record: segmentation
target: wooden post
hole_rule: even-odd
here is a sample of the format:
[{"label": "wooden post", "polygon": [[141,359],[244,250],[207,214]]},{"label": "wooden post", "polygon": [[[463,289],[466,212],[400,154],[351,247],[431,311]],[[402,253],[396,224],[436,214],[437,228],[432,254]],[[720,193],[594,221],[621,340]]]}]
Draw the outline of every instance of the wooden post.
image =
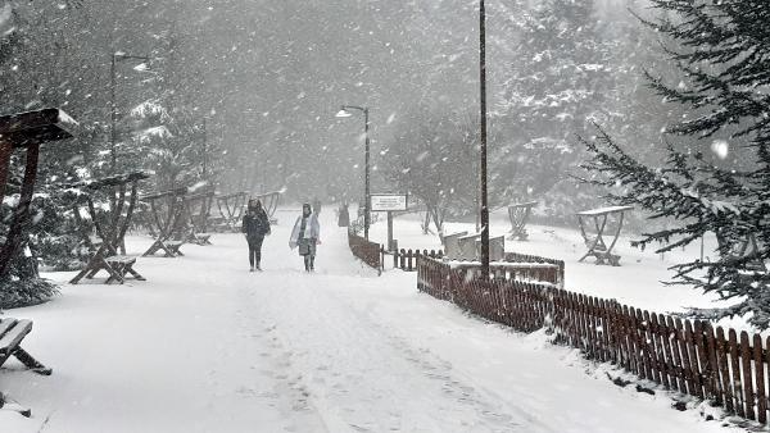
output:
[{"label": "wooden post", "polygon": [[24,225],[28,222],[29,210],[33,196],[33,192],[37,171],[39,151],[39,144],[35,143],[28,146],[27,149],[25,173],[19,203],[14,215],[13,220],[6,239],[6,243],[0,253],[0,275],[6,275],[8,268],[17,249],[21,244]]},{"label": "wooden post", "polygon": [[13,151],[13,144],[5,139],[0,142],[0,198],[5,197],[5,191],[7,180],[10,162],[11,155]]}]

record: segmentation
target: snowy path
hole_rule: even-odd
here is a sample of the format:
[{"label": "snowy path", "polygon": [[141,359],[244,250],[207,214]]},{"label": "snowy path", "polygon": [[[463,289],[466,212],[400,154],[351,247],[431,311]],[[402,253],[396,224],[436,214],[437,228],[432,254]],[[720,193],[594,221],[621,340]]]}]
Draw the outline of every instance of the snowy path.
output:
[{"label": "snowy path", "polygon": [[[573,352],[548,346],[539,335],[523,337],[467,316],[450,305],[416,292],[413,274],[391,272],[380,278],[351,259],[343,232],[334,227],[328,212],[322,221],[325,231],[315,274],[300,272],[301,260],[286,247],[292,213],[280,212],[282,222],[265,242],[264,273],[248,273],[243,240],[239,235],[217,235],[210,247],[184,246],[185,258],[141,258],[136,268],[150,280],[118,286],[92,284],[64,287],[62,296],[47,305],[12,311],[8,315],[35,319],[35,330],[25,343],[30,351],[55,370],[50,378],[6,369],[0,372],[0,390],[33,409],[34,417],[28,421],[8,411],[0,411],[0,432],[88,433],[93,432],[527,432],[725,432],[717,423],[703,422],[695,412],[674,412],[667,397],[654,397],[615,387],[607,379],[586,374],[584,364]],[[150,242],[138,237],[130,248],[138,253]]]}]

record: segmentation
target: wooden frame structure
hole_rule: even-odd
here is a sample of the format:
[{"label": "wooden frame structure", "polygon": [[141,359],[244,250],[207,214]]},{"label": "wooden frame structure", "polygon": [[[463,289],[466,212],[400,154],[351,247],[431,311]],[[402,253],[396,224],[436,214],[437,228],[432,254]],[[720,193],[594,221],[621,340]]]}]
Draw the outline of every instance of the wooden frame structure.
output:
[{"label": "wooden frame structure", "polygon": [[25,320],[19,320],[11,318],[0,319],[0,367],[12,356],[16,357],[19,361],[32,371],[42,375],[50,375],[53,371],[39,362],[21,347],[21,342],[27,334],[31,333],[33,321]]},{"label": "wooden frame structure", "polygon": [[277,221],[274,216],[277,209],[280,203],[280,199],[282,194],[280,191],[269,192],[260,194],[252,195],[250,199],[257,199],[261,201],[264,209],[267,214],[269,219],[272,224],[276,223]]},{"label": "wooden frame structure", "polygon": [[[69,283],[76,284],[84,277],[90,279],[94,277],[99,271],[104,270],[109,274],[106,284],[116,281],[122,284],[127,274],[131,274],[134,278],[141,281],[146,279],[132,268],[136,261],[136,257],[125,255],[124,239],[131,222],[132,216],[137,202],[139,181],[146,179],[150,176],[141,172],[107,178],[83,184],[82,187],[95,193],[109,188],[110,207],[104,218],[100,218],[93,200],[93,194],[85,194],[88,211],[92,220],[97,235],[101,240],[100,245],[96,246],[91,243],[87,233],[84,233],[84,241],[96,250],[85,267]],[[75,203],[73,210],[78,226],[83,227],[79,204]],[[127,187],[130,183],[130,194],[126,208]]]},{"label": "wooden frame structure", "polygon": [[215,197],[216,199],[217,207],[222,218],[224,226],[231,231],[240,231],[240,226],[239,225],[243,216],[249,196],[249,192],[243,191],[239,192]]},{"label": "wooden frame structure", "polygon": [[[77,127],[77,122],[59,109],[49,108],[41,110],[0,117],[0,200],[4,200],[10,165],[10,160],[14,149],[25,148],[26,152],[24,175],[19,198],[5,241],[0,250],[0,278],[8,280],[11,261],[18,252],[25,238],[24,232],[29,220],[30,207],[36,180],[40,146],[44,142],[61,140],[73,137],[72,131]],[[7,317],[0,319],[0,366],[11,356],[14,356],[26,366],[43,375],[51,375],[51,369],[45,367],[21,348],[21,342],[32,329],[32,322],[27,320],[18,320]]]},{"label": "wooden frame structure", "polygon": [[538,202],[534,201],[529,202],[517,203],[511,205],[507,208],[509,219],[511,226],[510,234],[507,239],[510,240],[517,240],[526,241],[528,238],[528,234],[526,230],[526,226],[531,216],[533,207],[537,206]]},{"label": "wooden frame structure", "polygon": [[[187,192],[187,188],[179,188],[174,190],[162,192],[142,197],[141,200],[149,203],[153,218],[152,220],[157,230],[156,239],[143,256],[151,256],[160,251],[164,251],[164,257],[172,257],[183,256],[180,248],[184,243],[184,241],[176,240],[171,240],[179,228],[179,224],[185,212],[185,206],[184,202]],[[161,203],[165,201],[165,206]]]},{"label": "wooden frame structure", "polygon": [[[580,212],[577,214],[581,233],[584,239],[588,251],[580,258],[579,263],[591,256],[595,257],[597,266],[606,264],[614,266],[620,266],[620,256],[612,253],[613,248],[616,244],[622,228],[624,219],[624,213],[634,208],[631,206],[613,206]],[[608,228],[608,221],[610,217],[615,217],[616,221],[615,232],[607,235],[613,238],[609,244],[604,240],[605,232]],[[589,220],[596,233],[590,231],[589,224]]]},{"label": "wooden frame structure", "polygon": [[[189,230],[186,241],[198,245],[211,245],[210,238],[212,234],[206,233],[211,206],[215,196],[214,191],[202,193],[193,195],[189,195],[184,198],[185,213],[189,223]],[[198,212],[195,211],[197,207]]]},{"label": "wooden frame structure", "polygon": [[10,159],[14,149],[26,148],[26,157],[24,175],[19,201],[13,214],[13,218],[4,244],[0,250],[0,277],[6,277],[11,261],[18,251],[24,240],[24,229],[29,220],[29,211],[33,196],[34,186],[36,180],[40,146],[44,142],[66,139],[74,136],[67,130],[73,130],[78,123],[61,110],[51,108],[37,111],[22,113],[0,117],[0,200],[4,197],[10,166]]},{"label": "wooden frame structure", "polygon": [[[728,258],[739,259],[752,258],[746,264],[747,270],[755,272],[766,273],[768,270],[768,266],[758,255],[761,250],[755,234],[752,233],[731,249],[728,254]],[[717,236],[717,240],[721,248],[725,241],[719,236]]]}]

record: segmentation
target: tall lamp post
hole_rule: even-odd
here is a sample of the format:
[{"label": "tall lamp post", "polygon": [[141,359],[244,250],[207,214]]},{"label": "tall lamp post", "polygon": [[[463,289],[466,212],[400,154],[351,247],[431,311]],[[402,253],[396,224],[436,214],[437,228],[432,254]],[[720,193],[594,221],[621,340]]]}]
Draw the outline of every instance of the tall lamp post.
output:
[{"label": "tall lamp post", "polygon": [[116,95],[116,66],[118,62],[129,60],[140,60],[144,62],[149,62],[151,58],[144,56],[130,55],[119,51],[112,54],[111,61],[111,80],[110,84],[111,98],[111,168],[114,173],[117,163],[116,149],[117,135],[117,129],[116,129],[118,113],[117,114]]},{"label": "tall lamp post", "polygon": [[364,221],[364,236],[367,241],[369,238],[370,214],[370,152],[369,129],[369,112],[368,107],[363,107],[348,105],[343,105],[340,110],[336,115],[337,118],[348,118],[352,116],[351,110],[356,110],[360,111],[364,114],[365,130],[365,198]]},{"label": "tall lamp post", "polygon": [[480,160],[481,207],[480,211],[481,237],[481,259],[482,275],[485,280],[489,277],[489,219],[487,189],[487,118],[486,95],[486,73],[485,50],[485,4],[484,0],[480,0],[480,123],[481,129]]}]

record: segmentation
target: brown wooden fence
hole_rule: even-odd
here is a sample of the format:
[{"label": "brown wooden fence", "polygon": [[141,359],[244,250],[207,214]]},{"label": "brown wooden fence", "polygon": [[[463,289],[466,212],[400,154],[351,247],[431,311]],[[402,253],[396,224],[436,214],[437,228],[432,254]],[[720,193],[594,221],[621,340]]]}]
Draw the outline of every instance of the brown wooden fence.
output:
[{"label": "brown wooden fence", "polygon": [[[561,288],[564,288],[565,268],[565,262],[563,261],[539,256],[523,254],[512,252],[506,252],[504,256],[504,261],[511,263],[537,263],[554,265],[557,267],[555,284]],[[543,280],[547,282],[551,280]]]},{"label": "brown wooden fence", "polygon": [[382,271],[381,250],[380,244],[368,241],[364,238],[357,235],[349,230],[348,233],[348,239],[349,247],[353,254],[355,256],[371,267],[380,272]]},{"label": "brown wooden fence", "polygon": [[426,256],[432,258],[439,258],[443,257],[443,250],[422,250],[402,249],[391,252],[385,251],[383,247],[382,253],[383,257],[388,254],[393,255],[393,266],[394,268],[409,272],[417,270],[417,258],[420,256]]},{"label": "brown wooden fence", "polygon": [[601,362],[609,362],[669,389],[712,401],[730,413],[766,424],[768,417],[768,384],[770,360],[770,338],[764,341],[759,334],[737,333],[734,329],[713,328],[709,322],[685,320],[621,305],[617,302],[569,292],[550,286],[511,280],[483,281],[468,275],[467,270],[453,268],[439,261],[422,256],[417,263],[418,289],[440,299],[448,300],[489,320],[504,324],[524,332],[532,332],[545,327],[555,334],[555,341],[580,349],[587,358]]}]

